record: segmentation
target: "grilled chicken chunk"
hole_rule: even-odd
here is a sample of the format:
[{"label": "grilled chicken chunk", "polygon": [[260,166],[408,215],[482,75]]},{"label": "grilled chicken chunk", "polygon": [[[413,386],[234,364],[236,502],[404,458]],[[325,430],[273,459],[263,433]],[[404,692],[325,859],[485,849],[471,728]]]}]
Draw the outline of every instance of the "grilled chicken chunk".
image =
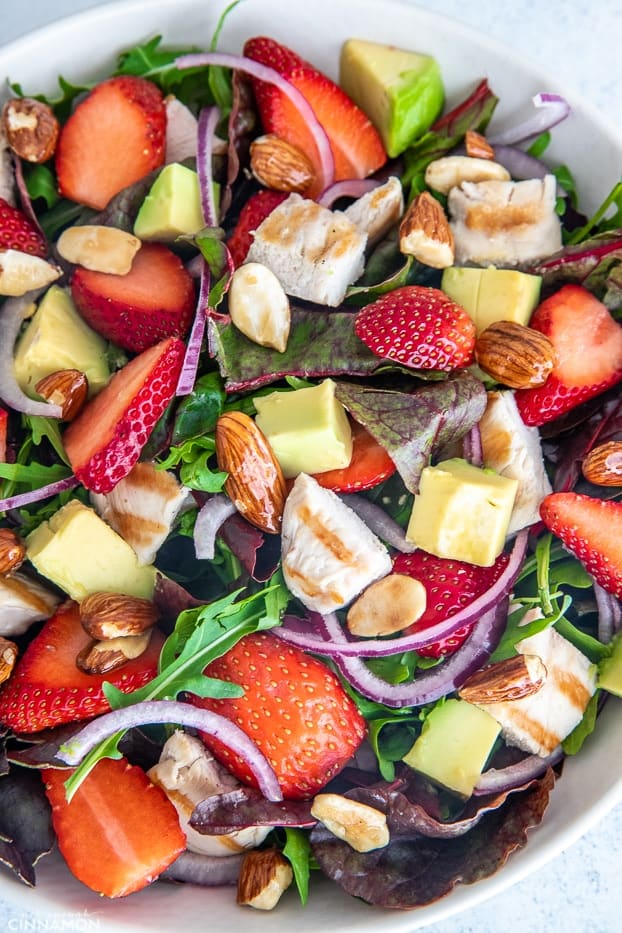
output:
[{"label": "grilled chicken chunk", "polygon": [[5,637],[17,636],[27,631],[30,626],[35,622],[48,619],[53,613],[61,598],[21,572],[14,572],[7,576],[0,577],[0,636]]},{"label": "grilled chicken chunk", "polygon": [[346,208],[344,213],[357,227],[362,233],[367,235],[367,246],[373,246],[388,233],[390,229],[398,223],[402,216],[404,209],[403,189],[399,178],[392,176],[384,184],[363,195]]}]

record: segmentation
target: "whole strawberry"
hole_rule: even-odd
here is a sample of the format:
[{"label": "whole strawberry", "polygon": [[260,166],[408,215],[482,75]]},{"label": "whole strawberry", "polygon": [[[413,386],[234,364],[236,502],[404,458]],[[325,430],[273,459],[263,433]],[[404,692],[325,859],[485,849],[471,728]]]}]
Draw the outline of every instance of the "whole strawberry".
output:
[{"label": "whole strawberry", "polygon": [[[290,799],[307,799],[324,786],[341,770],[357,749],[365,734],[365,724],[356,706],[344,691],[338,679],[325,665],[296,648],[285,644],[273,634],[262,632],[246,636],[233,648],[206,668],[206,675],[242,685],[245,695],[236,699],[190,698],[194,704],[229,718],[249,735],[268,759],[275,771],[284,796]],[[231,754],[223,744],[208,735],[202,735],[202,739],[220,761],[241,781],[255,786],[255,781],[245,761]]]},{"label": "whole strawberry", "polygon": [[48,250],[46,241],[42,234],[23,212],[9,204],[5,199],[0,198],[0,249],[9,249],[24,252],[42,258],[46,257]]},{"label": "whole strawberry", "polygon": [[475,344],[475,326],[467,312],[440,290],[430,287],[413,285],[401,287],[384,295],[357,313],[355,323],[355,332],[371,351],[378,356],[410,368],[449,371],[472,364]]}]

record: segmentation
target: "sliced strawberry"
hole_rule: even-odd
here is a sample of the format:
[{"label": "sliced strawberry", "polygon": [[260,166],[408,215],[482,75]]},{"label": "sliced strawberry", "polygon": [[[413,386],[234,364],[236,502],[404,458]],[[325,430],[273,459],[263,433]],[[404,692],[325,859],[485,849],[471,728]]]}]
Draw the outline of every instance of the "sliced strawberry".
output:
[{"label": "sliced strawberry", "polygon": [[396,466],[386,451],[372,436],[364,427],[354,421],[352,425],[353,447],[351,461],[347,467],[340,469],[335,469],[313,475],[319,485],[337,492],[347,493],[363,491],[372,488],[385,480],[395,473]]},{"label": "sliced strawberry", "polygon": [[[420,632],[455,614],[489,589],[496,581],[507,564],[509,555],[502,553],[491,567],[482,567],[464,562],[437,557],[421,550],[408,554],[399,554],[393,564],[393,572],[407,575],[419,580],[425,588],[427,599],[425,613],[405,631],[409,633]],[[463,626],[447,638],[433,642],[418,651],[422,656],[436,658],[453,653],[468,638],[474,623]]]},{"label": "sliced strawberry", "polygon": [[548,494],[540,504],[540,514],[544,523],[585,566],[587,570],[603,588],[622,600],[622,502],[597,499],[586,495],[570,492]]},{"label": "sliced strawberry", "polygon": [[238,221],[227,243],[233,262],[236,268],[243,263],[253,242],[253,234],[259,226],[274,209],[288,197],[286,193],[263,189],[250,197],[241,210]]},{"label": "sliced strawberry", "polygon": [[76,665],[77,654],[92,641],[82,627],[77,603],[65,602],[46,622],[19,659],[9,679],[0,690],[0,722],[17,732],[31,733],[70,722],[86,719],[110,710],[101,686],[106,680],[125,692],[129,692],[149,682],[157,672],[159,654],[163,639],[158,630],[154,630],[149,646],[143,654],[116,670],[103,675],[83,673]]},{"label": "sliced strawberry", "polygon": [[[365,178],[381,167],[387,161],[387,155],[378,132],[364,113],[334,82],[290,49],[267,37],[257,37],[247,41],[244,47],[244,54],[251,59],[273,68],[305,97],[328,136],[335,162],[335,179]],[[317,148],[306,124],[293,104],[275,86],[254,80],[253,86],[263,126],[266,132],[273,133],[293,144],[307,154],[316,168],[318,179],[321,175]],[[312,189],[308,192],[314,197],[318,192]]]},{"label": "sliced strawberry", "polygon": [[5,199],[0,198],[0,249],[9,249],[27,253],[44,259],[48,252],[48,247],[45,239],[39,230],[23,212],[9,204]]},{"label": "sliced strawberry", "polygon": [[53,826],[57,836],[59,849],[74,876],[92,890],[111,898],[124,896],[144,888],[158,877],[185,850],[186,842],[175,808],[162,789],[153,784],[142,770],[123,759],[100,759],[84,780],[68,804],[64,784],[72,771],[45,768],[42,773],[46,794],[51,805]]},{"label": "sliced strawberry", "polygon": [[[358,748],[365,734],[364,720],[336,677],[325,665],[296,648],[285,644],[272,634],[263,632],[246,636],[231,650],[208,666],[205,673],[212,677],[239,684],[244,688],[244,696],[238,699],[190,698],[195,705],[212,710],[232,720],[248,734],[267,757],[275,771],[285,798],[297,799],[310,797],[340,771]],[[245,761],[231,754],[227,748],[211,736],[203,735],[203,740],[224,765],[243,782],[255,786],[256,782]]]},{"label": "sliced strawberry", "polygon": [[185,354],[185,345],[180,339],[171,337],[134,358],[115,374],[105,388],[85,406],[63,435],[64,447],[74,473],[87,489],[100,493],[109,492],[133,467],[158,420],[173,397]]},{"label": "sliced strawberry", "polygon": [[166,110],[162,94],[155,84],[142,78],[126,75],[111,78],[98,84],[76,108],[61,130],[56,150],[55,161],[60,193],[67,198],[101,211],[113,196],[163,164],[165,151],[166,123]]},{"label": "sliced strawberry", "polygon": [[540,304],[532,316],[530,326],[544,334],[551,340],[555,349],[555,365],[546,382],[542,386],[516,391],[516,401],[523,421],[528,425],[541,426],[622,381],[622,327],[612,317],[606,306],[583,286],[568,284]]},{"label": "sliced strawberry", "polygon": [[145,242],[136,254],[128,274],[120,275],[92,271],[81,267],[75,269],[71,282],[72,297],[83,318],[98,333],[127,350],[139,353],[169,336],[185,336],[193,317],[196,301],[194,281],[177,255],[162,244]]},{"label": "sliced strawberry", "polygon": [[355,332],[371,351],[380,357],[416,369],[431,369],[447,371],[472,364],[475,341],[475,325],[466,311],[438,289],[424,286],[412,285],[395,289],[360,310],[356,315]]}]

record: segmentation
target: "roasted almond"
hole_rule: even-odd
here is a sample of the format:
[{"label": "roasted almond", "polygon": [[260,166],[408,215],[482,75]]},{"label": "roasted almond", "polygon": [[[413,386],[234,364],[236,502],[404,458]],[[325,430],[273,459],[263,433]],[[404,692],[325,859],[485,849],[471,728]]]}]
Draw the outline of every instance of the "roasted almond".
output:
[{"label": "roasted almond", "polygon": [[14,249],[0,249],[0,296],[15,297],[20,297],[31,291],[45,287],[60,278],[62,273],[60,268],[40,257]]},{"label": "roasted almond", "polygon": [[250,148],[250,164],[252,173],[260,183],[274,190],[286,192],[304,192],[314,179],[313,165],[306,154],[296,146],[273,134],[269,134],[255,138]]},{"label": "roasted almond", "polygon": [[118,669],[129,661],[142,655],[147,648],[151,637],[151,629],[136,635],[91,641],[76,657],[76,663],[79,669],[85,673],[102,674]]},{"label": "roasted almond", "polygon": [[5,104],[3,110],[3,122],[8,144],[18,157],[32,163],[44,163],[54,155],[59,134],[59,123],[51,107],[44,102],[29,98],[14,98]]},{"label": "roasted almond", "polygon": [[489,704],[516,700],[535,694],[543,685],[547,675],[546,668],[540,657],[533,655],[518,655],[485,667],[471,676],[458,691],[461,698],[475,705]]},{"label": "roasted almond", "polygon": [[121,594],[102,592],[96,592],[84,598],[80,604],[80,618],[82,626],[91,637],[98,639],[106,639],[131,636],[141,633],[154,626],[158,619],[158,613],[154,605],[149,599]]},{"label": "roasted almond", "polygon": [[494,379],[505,386],[518,389],[535,387],[545,383],[555,364],[555,351],[552,342],[543,334],[530,327],[511,321],[497,321],[485,329],[477,339],[475,347],[475,357],[480,367]]},{"label": "roasted almond", "polygon": [[268,533],[280,533],[286,494],[286,485],[281,468],[265,436],[251,417],[239,411],[231,411],[218,418],[215,434],[216,453],[219,469],[228,474],[224,488],[238,511],[252,524]]},{"label": "roasted almond", "polygon": [[265,265],[255,262],[247,262],[237,268],[231,278],[228,293],[228,308],[232,323],[239,330],[250,340],[259,345],[273,348],[280,352],[284,352],[287,346],[291,324],[291,313],[289,300],[277,276]]},{"label": "roasted almond", "polygon": [[404,629],[418,620],[426,609],[426,590],[421,581],[404,574],[391,573],[368,586],[348,610],[346,622],[350,633],[360,637],[378,637],[392,634]]},{"label": "roasted almond", "polygon": [[18,653],[17,645],[13,642],[3,637],[0,637],[0,684],[6,681],[10,676],[15,665]]},{"label": "roasted almond", "polygon": [[87,399],[88,393],[88,381],[86,376],[82,371],[70,369],[53,372],[37,382],[35,388],[36,392],[49,402],[57,405],[61,408],[63,421],[72,421],[82,409]]},{"label": "roasted almond", "polygon": [[256,849],[248,852],[243,859],[238,880],[237,903],[241,905],[250,906],[258,909],[269,910],[275,907],[284,891],[290,886],[293,880],[293,872],[289,862],[278,849],[271,848],[260,850]]},{"label": "roasted almond", "polygon": [[406,255],[411,255],[420,262],[433,268],[446,268],[454,264],[454,238],[442,205],[428,192],[422,192],[412,202],[401,222],[399,229],[399,241],[400,251]]},{"label": "roasted almond", "polygon": [[582,465],[582,471],[585,479],[596,485],[611,486],[622,486],[622,441],[610,441],[594,447],[585,458]]},{"label": "roasted almond", "polygon": [[473,130],[467,130],[465,136],[465,146],[467,156],[486,160],[494,160],[495,156],[494,149],[483,135]]},{"label": "roasted almond", "polygon": [[110,274],[125,275],[130,271],[135,256],[141,246],[141,241],[131,233],[111,226],[86,224],[67,228],[61,234],[57,243],[58,254],[69,263],[80,265],[88,270]]},{"label": "roasted almond", "polygon": [[358,852],[367,852],[387,846],[390,840],[390,834],[385,813],[370,806],[335,793],[321,793],[314,798],[310,814],[320,821],[336,836],[346,842]]},{"label": "roasted almond", "polygon": [[4,528],[0,530],[0,576],[4,576],[18,569],[23,562],[26,556],[26,546],[16,532],[8,528]]}]

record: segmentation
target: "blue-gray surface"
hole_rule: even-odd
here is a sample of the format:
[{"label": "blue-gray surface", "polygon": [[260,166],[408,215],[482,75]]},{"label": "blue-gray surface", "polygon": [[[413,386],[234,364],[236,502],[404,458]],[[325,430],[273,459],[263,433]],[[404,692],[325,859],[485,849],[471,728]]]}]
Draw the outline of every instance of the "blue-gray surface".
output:
[{"label": "blue-gray surface", "polygon": [[[489,0],[466,4],[461,0],[418,0],[418,5],[445,14],[469,24],[502,41],[552,72],[564,86],[578,91],[622,128],[622,83],[619,64],[619,42],[622,35],[622,0],[601,0],[598,4],[572,0],[523,0],[521,4]],[[622,805],[620,805],[585,836],[547,866],[502,894],[453,919],[428,927],[431,933],[574,933],[616,933],[622,929]],[[29,30],[70,13],[98,5],[99,0],[0,0],[0,42],[7,42]],[[29,916],[26,909],[13,910],[0,900],[0,931],[42,930],[48,928]]]}]

